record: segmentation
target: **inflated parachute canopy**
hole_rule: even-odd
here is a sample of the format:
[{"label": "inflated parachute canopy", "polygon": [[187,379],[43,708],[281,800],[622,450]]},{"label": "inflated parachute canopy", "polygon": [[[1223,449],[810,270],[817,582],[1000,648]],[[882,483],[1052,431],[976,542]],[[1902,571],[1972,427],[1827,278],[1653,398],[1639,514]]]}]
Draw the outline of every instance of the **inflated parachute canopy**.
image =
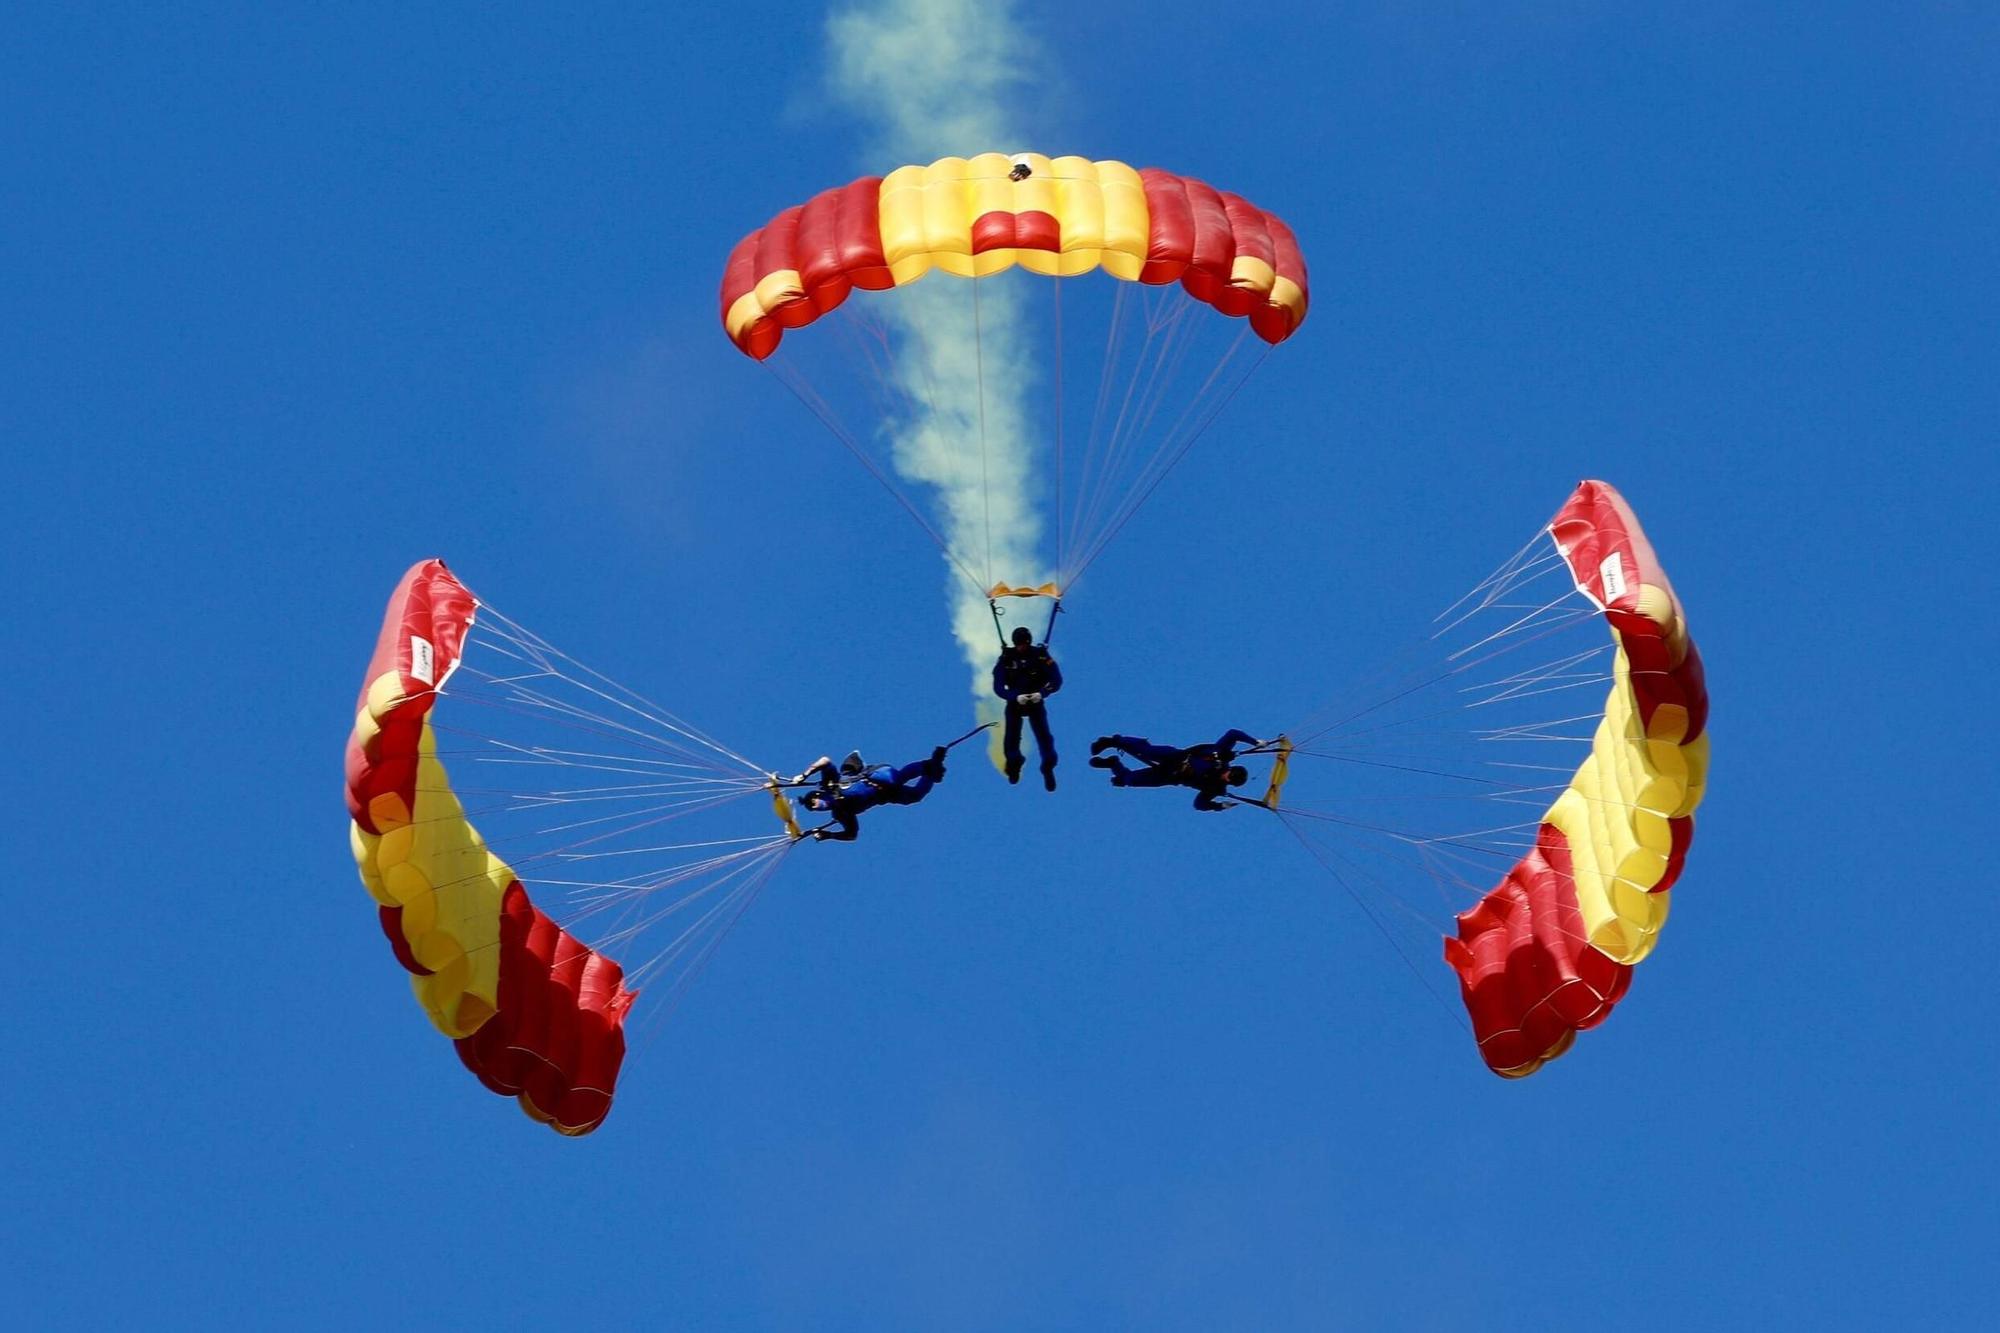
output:
[{"label": "inflated parachute canopy", "polygon": [[1708,699],[1699,655],[1689,635],[1683,609],[1632,511],[1613,486],[1585,480],[1547,529],[1580,592],[1601,609],[1616,645],[1610,693],[1589,754],[1566,789],[1543,816],[1534,847],[1477,905],[1457,918],[1457,937],[1445,940],[1445,957],[1457,973],[1483,1058],[1502,1077],[1523,1077],[1571,1048],[1577,1032],[1600,1024],[1629,987],[1632,968],[1652,951],[1667,915],[1670,889],[1681,872],[1706,774]]},{"label": "inflated parachute canopy", "polygon": [[415,996],[438,1029],[454,1040],[463,1063],[493,1092],[516,1097],[526,1114],[569,1136],[589,1133],[608,1115],[625,1046],[622,1023],[634,996],[624,988],[621,965],[580,943],[534,906],[513,870],[487,846],[468,819],[439,759],[429,715],[462,650],[479,605],[440,560],[427,560],[409,570],[392,596],[359,701],[347,753],[347,793],[353,850],[363,884],[378,903],[381,926],[397,959],[410,973]]},{"label": "inflated parachute canopy", "polygon": [[1178,282],[1193,296],[1231,317],[1247,318],[1258,336],[1273,345],[1289,337],[1305,319],[1308,302],[1306,267],[1295,238],[1286,223],[1249,202],[1198,180],[1151,168],[1136,170],[1121,162],[994,152],[898,168],[885,177],[865,177],[787,209],[737,244],[728,261],[721,287],[722,320],[729,337],[749,356],[764,360],[779,346],[784,330],[803,327],[839,306],[854,289],[884,290],[914,282],[934,270],[965,277],[984,277],[1017,266],[1048,276],[1073,276],[1099,270],[1119,279],[1157,285]]}]

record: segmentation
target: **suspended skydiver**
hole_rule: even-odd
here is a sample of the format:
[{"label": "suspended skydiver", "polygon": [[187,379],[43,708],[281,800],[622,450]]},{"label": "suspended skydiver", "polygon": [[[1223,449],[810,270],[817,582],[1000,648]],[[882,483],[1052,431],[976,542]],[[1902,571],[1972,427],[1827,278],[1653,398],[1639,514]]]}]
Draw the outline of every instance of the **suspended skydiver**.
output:
[{"label": "suspended skydiver", "polygon": [[829,814],[830,823],[800,834],[817,840],[854,841],[859,835],[857,816],[879,805],[915,805],[945,776],[945,756],[952,747],[987,729],[989,722],[948,743],[934,748],[928,759],[897,767],[888,765],[869,766],[858,750],[850,752],[837,767],[824,755],[788,781],[772,774],[774,786],[802,785],[817,779],[818,785],[800,799],[808,809]]},{"label": "suspended skydiver", "polygon": [[[1223,811],[1244,798],[1232,797],[1229,788],[1241,786],[1249,776],[1243,766],[1233,763],[1238,747],[1253,748],[1268,744],[1244,731],[1233,728],[1212,744],[1183,748],[1158,745],[1143,738],[1118,735],[1099,737],[1091,743],[1091,766],[1111,769],[1113,786],[1147,788],[1182,786],[1196,790],[1194,809],[1205,811]],[[1116,750],[1141,761],[1146,766],[1137,770],[1126,767],[1116,755],[1102,755],[1104,750]]]},{"label": "suspended skydiver", "polygon": [[1062,674],[1046,645],[1035,645],[1031,631],[1025,625],[1013,629],[1011,646],[1004,647],[992,671],[992,691],[1006,702],[1003,748],[1007,781],[1017,784],[1025,761],[1021,743],[1022,720],[1030,724],[1036,741],[1045,790],[1054,791],[1057,785],[1055,773],[1058,757],[1046,715],[1046,699],[1062,687]]}]

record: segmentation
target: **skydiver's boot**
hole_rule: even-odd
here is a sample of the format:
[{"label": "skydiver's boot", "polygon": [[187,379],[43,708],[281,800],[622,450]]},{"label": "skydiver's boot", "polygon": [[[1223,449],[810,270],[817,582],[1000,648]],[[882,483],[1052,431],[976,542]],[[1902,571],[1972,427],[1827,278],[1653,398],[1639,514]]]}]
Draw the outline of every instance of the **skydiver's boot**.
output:
[{"label": "skydiver's boot", "polygon": [[1119,738],[1111,736],[1101,736],[1092,741],[1089,748],[1091,755],[1096,756],[1101,754],[1104,750],[1114,748]]},{"label": "skydiver's boot", "polygon": [[1053,767],[1042,769],[1042,775],[1045,791],[1054,792],[1057,788],[1056,774]]},{"label": "skydiver's boot", "polygon": [[1089,760],[1089,766],[1107,769],[1116,769],[1120,766],[1117,756],[1105,756],[1099,755]]},{"label": "skydiver's boot", "polygon": [[1004,769],[1007,781],[1011,784],[1018,784],[1021,775],[1022,767],[1019,763],[1009,762]]}]

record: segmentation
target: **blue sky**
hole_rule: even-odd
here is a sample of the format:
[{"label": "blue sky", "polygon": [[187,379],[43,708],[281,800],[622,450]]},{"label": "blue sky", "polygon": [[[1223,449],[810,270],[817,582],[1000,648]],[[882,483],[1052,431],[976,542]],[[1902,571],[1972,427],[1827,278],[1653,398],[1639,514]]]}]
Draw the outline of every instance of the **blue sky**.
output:
[{"label": "blue sky", "polygon": [[[17,18],[0,67],[7,211],[0,387],[13,832],[1,1273],[23,1326],[341,1326],[421,1317],[504,1328],[576,1320],[687,1328],[1489,1328],[1976,1324],[1997,1234],[1981,827],[1991,827],[1980,576],[1994,561],[1997,23],[1977,6],[1540,6],[1533,18],[1449,5],[1160,5],[1111,13],[1023,3],[1004,96],[1030,144],[1223,179],[1292,221],[1312,263],[1314,311],[1101,563],[1061,631],[1066,785],[1052,798],[964,764],[923,809],[878,815],[861,844],[794,855],[668,1024],[644,1026],[604,1131],[563,1142],[477,1089],[411,1003],[352,872],[339,756],[384,598],[407,563],[435,553],[515,617],[773,765],[856,744],[912,754],[967,724],[937,555],[797,405],[721,337],[713,293],[728,246],[778,208],[866,168],[877,127],[829,92],[825,11],[779,4],[704,16],[118,7]],[[1503,1084],[1336,885],[1272,826],[1099,788],[1079,762],[1097,730],[1281,725],[1338,692],[1532,532],[1583,475],[1616,481],[1639,509],[1689,608],[1715,695],[1715,775],[1665,941],[1609,1024],[1533,1080]],[[861,537],[865,568],[823,557]]]}]

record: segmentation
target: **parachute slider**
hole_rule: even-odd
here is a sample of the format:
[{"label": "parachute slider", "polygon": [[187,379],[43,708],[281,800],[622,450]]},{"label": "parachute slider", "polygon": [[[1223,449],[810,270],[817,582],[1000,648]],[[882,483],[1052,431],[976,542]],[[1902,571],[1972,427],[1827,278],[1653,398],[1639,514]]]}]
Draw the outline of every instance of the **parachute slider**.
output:
[{"label": "parachute slider", "polygon": [[801,784],[783,782],[776,773],[771,773],[765,787],[771,793],[774,812],[785,828],[788,835],[795,841],[805,836],[800,826],[792,803],[783,790],[784,786]]},{"label": "parachute slider", "polygon": [[1276,757],[1267,788],[1261,803],[1268,809],[1275,811],[1278,807],[1280,794],[1289,776],[1289,760],[1294,748],[1288,737],[1281,735],[1274,741]]},{"label": "parachute slider", "polygon": [[987,592],[989,607],[1002,648],[1007,647],[1007,637],[1003,628],[999,603],[1000,598],[1050,598],[1052,603],[1047,624],[1040,640],[1045,646],[1052,636],[1056,618],[1062,611],[1062,589],[1053,581],[1037,586],[1023,585],[1018,587],[997,581]]},{"label": "parachute slider", "polygon": [[1223,798],[1239,804],[1253,806],[1277,813],[1279,808],[1279,798],[1289,774],[1289,760],[1294,748],[1288,737],[1281,735],[1242,752],[1239,756],[1272,754],[1276,756],[1265,793],[1260,800],[1232,793],[1225,793]]}]

